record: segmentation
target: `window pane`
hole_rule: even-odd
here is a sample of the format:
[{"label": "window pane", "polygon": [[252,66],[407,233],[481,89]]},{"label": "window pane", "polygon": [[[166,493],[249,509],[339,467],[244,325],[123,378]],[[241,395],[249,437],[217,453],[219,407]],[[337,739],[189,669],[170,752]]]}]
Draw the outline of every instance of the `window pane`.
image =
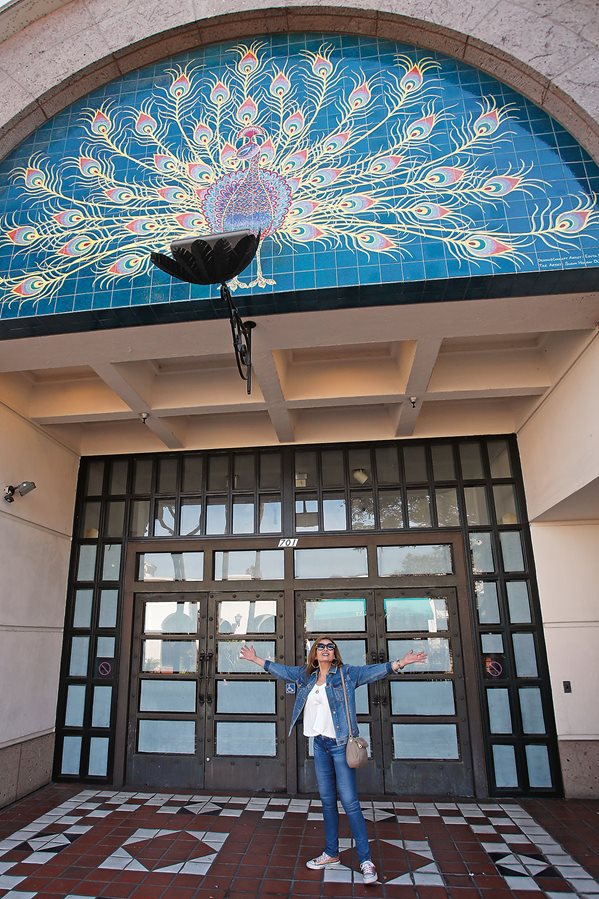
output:
[{"label": "window pane", "polygon": [[457,738],[457,730],[455,724],[393,724],[394,759],[455,759],[459,758]]},{"label": "window pane", "polygon": [[516,669],[516,673],[518,677],[538,677],[538,672],[534,636],[532,633],[514,633],[512,637]]},{"label": "window pane", "polygon": [[452,681],[411,681],[392,680],[390,684],[391,690],[391,715],[424,716],[455,715],[455,706]]},{"label": "window pane", "polygon": [[531,620],[531,616],[527,582],[522,581],[510,581],[506,583],[510,622],[515,623],[529,623]]},{"label": "window pane", "polygon": [[481,648],[483,653],[498,653],[500,654],[504,652],[503,638],[501,634],[481,634]]},{"label": "window pane", "polygon": [[380,490],[378,494],[379,503],[380,525],[381,529],[398,529],[403,528],[403,505],[401,491],[397,490]]},{"label": "window pane", "polygon": [[[295,505],[295,523],[297,532],[318,531],[318,501],[316,496],[305,496],[301,498],[296,498]],[[297,497],[301,497],[300,493]]]},{"label": "window pane", "polygon": [[277,604],[275,600],[226,600],[218,603],[217,612],[219,624],[219,633],[233,633],[241,635],[260,633],[274,633],[276,629]]},{"label": "window pane", "polygon": [[493,486],[493,493],[496,518],[498,525],[513,525],[518,523],[518,517],[517,513],[514,487],[510,484],[506,485],[501,484]]},{"label": "window pane", "polygon": [[215,552],[215,572],[214,576],[216,581],[264,580],[273,579],[278,580],[284,578],[284,551],[278,550],[257,550],[219,551]]},{"label": "window pane", "polygon": [[490,732],[494,734],[508,734],[513,732],[508,689],[486,689],[489,718]]},{"label": "window pane", "polygon": [[534,788],[550,788],[552,785],[552,780],[547,747],[543,745],[527,745],[525,748],[528,771],[528,778],[530,786]]},{"label": "window pane", "polygon": [[435,492],[437,511],[438,527],[451,527],[458,526],[460,522],[459,515],[459,511],[456,488],[437,488]]},{"label": "window pane", "polygon": [[89,628],[91,623],[91,617],[93,594],[93,590],[81,589],[76,591],[75,605],[73,619],[73,628]]},{"label": "window pane", "polygon": [[138,752],[168,754],[193,754],[195,750],[195,721],[167,720],[141,720],[139,724],[138,745]]},{"label": "window pane", "polygon": [[295,484],[296,488],[304,488],[308,487],[313,488],[318,485],[317,462],[316,453],[312,451],[295,451]]},{"label": "window pane", "polygon": [[234,455],[234,475],[233,490],[255,490],[256,483],[255,462],[255,458],[253,454]]},{"label": "window pane", "polygon": [[404,465],[406,482],[411,483],[427,481],[428,479],[426,467],[426,458],[424,446],[418,445],[416,446],[404,446],[403,451]]},{"label": "window pane", "polygon": [[89,581],[94,580],[95,566],[97,547],[94,543],[93,545],[81,545],[79,551],[79,559],[77,575],[77,580],[82,581]]},{"label": "window pane", "polygon": [[127,492],[127,484],[128,462],[121,460],[112,462],[109,486],[109,493],[112,495],[123,494]]},{"label": "window pane", "polygon": [[121,544],[107,544],[104,546],[102,576],[102,580],[107,581],[118,581],[120,577]]},{"label": "window pane", "polygon": [[206,531],[208,535],[227,533],[227,497],[207,497],[207,504]]},{"label": "window pane", "polygon": [[181,536],[194,536],[201,533],[201,525],[202,505],[199,498],[181,499],[180,516],[180,527],[179,532]]},{"label": "window pane", "polygon": [[276,495],[271,496],[265,495],[260,496],[259,515],[259,533],[281,533],[281,503],[280,496]]},{"label": "window pane", "polygon": [[484,477],[480,444],[468,442],[460,444],[459,449],[462,475],[465,480],[470,479],[481,479]]},{"label": "window pane", "polygon": [[351,486],[370,486],[372,483],[372,475],[371,454],[369,449],[350,449],[348,453],[349,477]]},{"label": "window pane", "polygon": [[203,458],[200,456],[189,456],[183,458],[182,492],[187,493],[197,493],[201,492],[203,484]]},{"label": "window pane", "polygon": [[492,547],[491,536],[488,532],[470,533],[470,545],[472,564],[472,569],[474,574],[489,572],[495,572],[495,567]]},{"label": "window pane", "polygon": [[346,506],[345,494],[325,494],[323,498],[323,527],[325,531],[336,530],[347,530]]},{"label": "window pane", "polygon": [[334,598],[306,602],[305,609],[305,631],[316,634],[331,632],[364,632],[366,628],[366,601],[362,598]]},{"label": "window pane", "polygon": [[197,552],[173,553],[165,552],[138,553],[138,581],[201,581],[203,577],[203,552]]},{"label": "window pane", "polygon": [[444,598],[417,597],[415,598],[385,598],[384,603],[385,608],[386,630],[390,632],[407,632],[424,631],[434,633],[448,630],[448,612],[447,603]]},{"label": "window pane", "polygon": [[414,674],[433,672],[451,673],[453,669],[453,661],[448,638],[430,637],[425,639],[419,638],[388,641],[388,659],[393,660],[403,658],[410,649],[416,652],[423,651],[428,655],[424,661],[409,665],[409,673]]},{"label": "window pane", "polygon": [[107,503],[107,511],[105,525],[105,536],[112,537],[121,537],[124,533],[124,521],[125,505],[124,501],[115,501]]},{"label": "window pane", "polygon": [[65,715],[65,726],[79,727],[83,726],[83,721],[86,689],[86,685],[72,684],[68,686]]},{"label": "window pane", "polygon": [[276,724],[268,722],[236,722],[217,722],[216,727],[216,751],[218,756],[243,756],[276,757]]},{"label": "window pane", "polygon": [[518,778],[515,759],[515,754],[514,747],[510,745],[494,745],[492,749],[495,774],[495,783],[498,788],[518,787]]},{"label": "window pane", "polygon": [[353,530],[370,529],[374,528],[375,523],[374,512],[374,502],[372,493],[352,493],[351,500],[351,526]]},{"label": "window pane", "polygon": [[254,501],[253,497],[241,497],[237,496],[233,498],[233,534],[243,534],[254,533],[255,529],[254,520]]},{"label": "window pane", "polygon": [[279,453],[268,452],[260,453],[259,461],[260,473],[260,488],[270,490],[280,490],[281,486],[281,461]]},{"label": "window pane", "polygon": [[179,634],[193,634],[197,632],[198,603],[175,600],[171,601],[154,601],[146,602],[144,610],[144,633],[149,634],[160,634],[164,633]]},{"label": "window pane", "polygon": [[487,447],[492,478],[510,478],[512,475],[508,443],[504,440],[488,440]]},{"label": "window pane", "polygon": [[425,545],[399,546],[377,546],[379,576],[426,575],[444,575],[453,573],[453,567],[450,545],[436,544]]},{"label": "window pane", "polygon": [[217,714],[275,714],[276,710],[275,683],[271,681],[266,682],[221,680],[216,683]]},{"label": "window pane", "polygon": [[142,641],[142,652],[141,671],[146,672],[152,672],[158,674],[194,673],[197,669],[197,641],[148,639]]},{"label": "window pane", "polygon": [[433,471],[433,476],[436,481],[449,480],[454,480],[456,479],[452,445],[446,444],[434,444],[431,448]]},{"label": "window pane", "polygon": [[431,527],[432,522],[431,519],[430,496],[428,490],[407,490],[407,500],[408,522],[408,527]]},{"label": "window pane", "polygon": [[196,706],[196,681],[141,680],[139,710],[143,712],[195,712]]},{"label": "window pane", "polygon": [[115,637],[109,636],[101,636],[97,638],[96,645],[96,658],[114,658],[115,652]]},{"label": "window pane", "polygon": [[295,575],[297,579],[319,578],[341,578],[366,577],[368,573],[366,547],[348,547],[341,548],[301,549],[294,551],[294,559]]},{"label": "window pane", "polygon": [[157,493],[175,493],[177,490],[177,477],[178,459],[170,458],[162,459],[158,459],[158,470]]},{"label": "window pane", "polygon": [[489,515],[485,489],[482,485],[477,487],[465,487],[464,490],[467,521],[468,525],[489,525]]},{"label": "window pane", "polygon": [[321,455],[322,483],[324,487],[339,487],[344,486],[344,475],[343,454],[341,450],[322,450]]},{"label": "window pane", "polygon": [[526,734],[544,734],[546,731],[540,687],[524,687],[519,689],[520,708],[522,721],[523,732]]},{"label": "window pane", "polygon": [[475,581],[475,587],[478,618],[480,624],[495,624],[500,623],[500,615],[497,592],[497,586],[495,582]]},{"label": "window pane", "polygon": [[229,488],[229,458],[225,455],[217,455],[208,457],[208,491],[227,491]]},{"label": "window pane", "polygon": [[80,531],[80,536],[86,539],[96,539],[99,534],[100,502],[96,501],[84,502],[81,518]]},{"label": "window pane", "polygon": [[154,536],[174,536],[176,532],[176,524],[175,517],[176,501],[174,497],[157,500],[155,504],[154,527]]},{"label": "window pane", "polygon": [[[232,640],[228,641],[220,640],[217,647],[217,673],[246,673],[259,674],[263,670],[252,663],[241,658],[239,654],[241,649],[245,642],[241,640]],[[275,642],[255,640],[251,642],[259,657],[265,659],[275,659]]]},{"label": "window pane", "polygon": [[106,776],[108,759],[109,739],[102,737],[92,737],[90,740],[90,748],[88,770],[88,776]]},{"label": "window pane", "polygon": [[152,470],[152,460],[146,459],[136,461],[134,467],[134,479],[133,490],[135,494],[145,494],[151,492]]},{"label": "window pane", "polygon": [[400,478],[398,456],[396,447],[376,447],[375,452],[377,475],[379,485],[388,484],[396,485],[400,483]]},{"label": "window pane", "polygon": [[87,676],[88,661],[89,653],[89,642],[90,638],[87,636],[75,636],[72,638],[71,651],[69,673],[70,676]]},{"label": "window pane", "polygon": [[149,536],[150,530],[150,502],[147,500],[138,500],[131,503],[131,514],[130,533],[132,536],[145,537]]},{"label": "window pane", "polygon": [[95,686],[93,690],[92,721],[92,727],[106,728],[110,726],[110,718],[112,694],[112,686]]},{"label": "window pane", "polygon": [[101,628],[112,628],[116,627],[118,604],[118,590],[102,590],[100,598],[100,607],[98,625]]},{"label": "window pane", "polygon": [[65,736],[63,742],[63,750],[61,766],[61,773],[64,775],[79,775],[80,760],[82,739],[82,736]]},{"label": "window pane", "polygon": [[102,494],[102,492],[104,473],[104,462],[100,461],[88,462],[87,471],[86,496]]},{"label": "window pane", "polygon": [[524,570],[524,562],[522,548],[521,537],[519,532],[499,532],[502,553],[504,570],[507,572]]}]

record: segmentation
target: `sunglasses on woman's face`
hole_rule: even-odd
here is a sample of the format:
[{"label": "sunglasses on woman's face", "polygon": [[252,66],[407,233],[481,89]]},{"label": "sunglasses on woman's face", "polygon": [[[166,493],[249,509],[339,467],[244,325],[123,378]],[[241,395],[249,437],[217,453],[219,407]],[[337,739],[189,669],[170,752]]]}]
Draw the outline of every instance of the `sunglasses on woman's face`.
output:
[{"label": "sunglasses on woman's face", "polygon": [[325,650],[332,651],[335,649],[335,645],[331,643],[318,643],[316,648],[318,649],[316,650]]}]

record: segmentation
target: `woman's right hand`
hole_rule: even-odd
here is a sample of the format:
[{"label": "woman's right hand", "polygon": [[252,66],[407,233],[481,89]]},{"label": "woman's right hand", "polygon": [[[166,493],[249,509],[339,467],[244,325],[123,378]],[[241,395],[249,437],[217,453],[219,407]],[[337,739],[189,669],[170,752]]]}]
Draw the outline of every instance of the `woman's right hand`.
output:
[{"label": "woman's right hand", "polygon": [[240,648],[240,657],[245,660],[256,664],[262,667],[264,666],[264,660],[258,657],[254,648],[255,647],[245,644]]}]

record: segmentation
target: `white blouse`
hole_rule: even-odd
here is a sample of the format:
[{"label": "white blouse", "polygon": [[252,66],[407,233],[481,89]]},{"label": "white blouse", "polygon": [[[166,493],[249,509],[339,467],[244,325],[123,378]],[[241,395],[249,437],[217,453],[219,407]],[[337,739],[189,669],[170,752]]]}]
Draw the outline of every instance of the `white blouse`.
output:
[{"label": "white blouse", "polygon": [[303,719],[303,732],[305,736],[311,737],[319,735],[335,738],[336,735],[329,703],[326,693],[325,685],[315,685],[309,694],[305,705]]}]

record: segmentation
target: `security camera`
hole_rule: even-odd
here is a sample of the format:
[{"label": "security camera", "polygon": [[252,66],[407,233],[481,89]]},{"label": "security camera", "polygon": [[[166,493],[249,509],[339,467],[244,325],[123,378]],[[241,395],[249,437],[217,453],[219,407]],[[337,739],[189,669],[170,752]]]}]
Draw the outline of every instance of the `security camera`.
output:
[{"label": "security camera", "polygon": [[36,488],[36,484],[32,481],[24,481],[16,486],[10,485],[4,486],[4,500],[8,503],[13,503],[15,493],[18,493],[20,496],[24,496],[32,491]]}]

